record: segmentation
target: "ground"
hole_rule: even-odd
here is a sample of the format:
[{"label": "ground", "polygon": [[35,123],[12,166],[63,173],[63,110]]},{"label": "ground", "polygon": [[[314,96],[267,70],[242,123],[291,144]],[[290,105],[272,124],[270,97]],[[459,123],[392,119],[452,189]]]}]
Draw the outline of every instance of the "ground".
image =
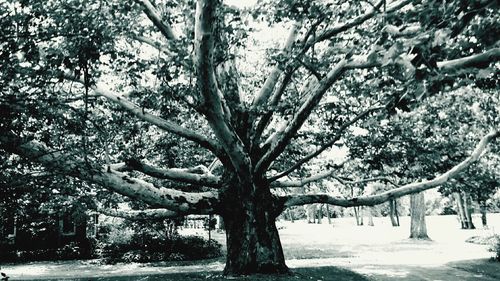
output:
[{"label": "ground", "polygon": [[[323,225],[315,225],[300,221],[293,223],[280,221],[278,224],[288,266],[293,269],[295,275],[278,277],[259,276],[241,280],[379,280],[500,280],[500,263],[491,262],[488,258],[493,255],[486,250],[487,246],[465,243],[466,239],[473,236],[485,236],[500,232],[500,214],[492,214],[488,217],[491,227],[486,230],[481,228],[479,218],[474,221],[479,228],[475,230],[460,230],[456,216],[427,216],[428,231],[432,241],[416,241],[408,239],[409,233],[409,217],[401,218],[401,227],[392,227],[388,218],[375,218],[375,227],[355,226],[354,218],[333,219],[333,225],[328,225],[326,218]],[[223,259],[195,262],[177,263],[133,264],[101,265],[95,261],[37,262],[28,264],[2,265],[2,272],[6,272],[12,280],[104,280],[190,280],[194,281],[209,280],[225,280],[219,275],[223,268],[224,263]],[[223,243],[225,236],[221,233],[216,233],[211,236]],[[206,232],[200,230],[198,234],[207,236]],[[183,230],[185,234],[194,230]]]}]

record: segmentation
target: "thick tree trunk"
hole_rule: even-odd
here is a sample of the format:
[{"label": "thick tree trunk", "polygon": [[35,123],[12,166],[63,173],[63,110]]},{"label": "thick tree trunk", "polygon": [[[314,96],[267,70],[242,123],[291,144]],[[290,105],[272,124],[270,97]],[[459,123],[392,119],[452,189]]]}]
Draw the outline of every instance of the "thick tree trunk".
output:
[{"label": "thick tree trunk", "polygon": [[288,269],[286,265],[280,240],[273,216],[262,210],[251,213],[242,214],[229,217],[225,215],[227,247],[227,258],[224,273],[228,275],[244,275],[258,273],[287,273]]},{"label": "thick tree trunk", "polygon": [[410,238],[417,239],[429,239],[427,232],[425,220],[425,201],[424,194],[425,193],[421,192],[416,194],[411,195],[410,201],[411,223],[411,231]]},{"label": "thick tree trunk", "polygon": [[268,189],[254,187],[254,192],[242,191],[245,194],[238,194],[240,191],[233,187],[224,193],[222,208],[222,214],[225,224],[226,234],[227,256],[226,265],[224,270],[224,274],[229,275],[247,275],[259,273],[268,274],[272,273],[277,274],[289,273],[289,269],[287,268],[277,228],[275,222],[276,217],[281,213],[283,206],[278,206],[272,195]]},{"label": "thick tree trunk", "polygon": [[397,227],[395,226],[399,226],[399,219],[397,209],[397,203],[395,199],[391,199],[389,202],[390,211],[389,214],[391,220],[392,226]]}]

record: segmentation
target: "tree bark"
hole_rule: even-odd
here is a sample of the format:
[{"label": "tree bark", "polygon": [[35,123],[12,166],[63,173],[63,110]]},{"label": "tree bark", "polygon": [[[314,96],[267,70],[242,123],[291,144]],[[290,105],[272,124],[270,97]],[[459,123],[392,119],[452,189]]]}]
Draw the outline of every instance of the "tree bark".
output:
[{"label": "tree bark", "polygon": [[267,274],[281,274],[288,273],[289,270],[285,263],[283,251],[275,221],[277,217],[283,209],[283,206],[278,206],[277,201],[270,192],[269,188],[256,187],[252,183],[250,188],[229,188],[223,195],[224,204],[223,205],[222,215],[225,223],[226,233],[227,255],[226,263],[224,271],[224,275],[236,276],[260,273]]},{"label": "tree bark", "polygon": [[358,207],[353,207],[355,217],[356,221],[356,225],[359,226],[360,224],[358,211]]},{"label": "tree bark", "polygon": [[397,227],[395,226],[399,226],[399,219],[397,211],[397,204],[395,199],[391,199],[389,202],[390,211],[389,214],[391,220],[392,226]]},{"label": "tree bark", "polygon": [[467,226],[466,217],[463,205],[463,201],[460,193],[458,192],[454,192],[453,194],[456,202],[457,212],[457,214],[459,218],[461,224],[461,228],[463,229],[467,229]]},{"label": "tree bark", "polygon": [[374,210],[373,207],[369,207],[367,208],[368,216],[368,226],[374,226],[373,218],[373,214]]},{"label": "tree bark", "polygon": [[324,205],[326,206],[326,210],[328,222],[328,224],[331,224],[331,216],[329,208],[329,205],[328,204]]},{"label": "tree bark", "polygon": [[396,220],[397,222],[397,226],[400,226],[399,214],[398,211],[398,203],[397,205],[398,201],[396,200],[394,200],[394,207]]},{"label": "tree bark", "polygon": [[307,205],[305,209],[306,209],[306,214],[308,223],[312,223],[312,224],[316,223],[316,205],[314,204],[309,204],[311,205]]},{"label": "tree bark", "polygon": [[467,224],[467,229],[475,229],[475,227],[472,220],[472,207],[470,195],[464,192],[463,195],[464,208]]},{"label": "tree bark", "polygon": [[483,228],[487,228],[487,208],[486,203],[487,202],[483,201],[478,204],[480,204],[480,208],[481,218]]},{"label": "tree bark", "polygon": [[322,223],[323,213],[323,206],[324,205],[320,204],[317,209],[317,223],[320,224]]},{"label": "tree bark", "polygon": [[287,208],[287,212],[288,218],[292,223],[294,223],[294,219],[295,221],[294,216],[292,210],[289,208]]},{"label": "tree bark", "polygon": [[421,192],[416,194],[411,195],[410,203],[411,221],[411,229],[410,238],[415,239],[429,239],[427,232],[425,220],[425,201],[424,194],[425,193]]},{"label": "tree bark", "polygon": [[358,226],[362,226],[364,224],[363,220],[362,211],[362,207],[358,206],[356,207],[354,207],[354,212],[356,220],[356,222]]}]

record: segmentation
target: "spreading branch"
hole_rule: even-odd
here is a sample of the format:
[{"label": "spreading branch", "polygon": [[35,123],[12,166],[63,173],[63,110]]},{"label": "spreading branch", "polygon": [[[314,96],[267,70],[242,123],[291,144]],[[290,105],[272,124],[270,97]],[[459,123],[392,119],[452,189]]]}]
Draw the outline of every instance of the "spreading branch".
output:
[{"label": "spreading branch", "polygon": [[254,133],[253,139],[253,143],[259,143],[261,137],[265,129],[268,125],[273,115],[274,110],[270,110],[278,104],[288,85],[292,80],[292,76],[294,72],[291,70],[286,72],[286,73],[273,93],[267,106],[268,107],[266,112],[259,120]]},{"label": "spreading branch", "polygon": [[170,40],[177,40],[177,36],[174,33],[170,25],[162,20],[160,15],[156,8],[155,8],[149,0],[136,0],[137,3],[140,4],[143,9],[143,10],[146,15],[151,21],[166,38]]},{"label": "spreading branch", "polygon": [[319,155],[327,149],[331,147],[338,141],[339,141],[345,131],[359,120],[363,118],[372,112],[383,108],[385,107],[372,107],[360,113],[355,117],[341,126],[330,140],[315,151],[302,158],[289,168],[284,171],[279,173],[268,179],[271,183],[272,182],[289,174],[300,167],[304,164],[311,160]]},{"label": "spreading branch", "polygon": [[[214,153],[218,158],[222,158],[224,154],[222,147],[215,141],[182,126],[147,112],[142,108],[125,98],[102,88],[95,86],[92,87],[95,95],[104,97],[118,105],[123,109],[132,114],[141,120],[157,126],[166,131],[177,135],[194,142]],[[69,80],[81,83],[85,82],[68,75],[64,77]]]},{"label": "spreading branch", "polygon": [[[382,0],[372,7],[370,11],[353,19],[349,21],[327,29],[317,36],[311,37],[306,34],[306,41],[302,49],[302,54],[306,53],[309,49],[317,43],[322,41],[327,40],[339,34],[352,28],[360,25],[376,15],[378,11],[385,2],[385,0]],[[256,134],[259,138],[253,138],[258,141],[264,129],[267,125],[272,116],[272,112],[271,112],[262,117],[257,126]],[[408,0],[400,1],[393,3],[386,9],[385,13],[392,13],[411,3],[412,2]],[[274,106],[281,96],[282,91],[277,91],[278,95],[275,96],[279,98],[273,103],[268,106],[270,107]],[[285,88],[288,83],[291,77],[291,73],[289,73],[287,77],[284,78],[285,84],[284,82]],[[273,76],[270,76],[266,82],[273,79]],[[317,28],[313,25],[313,29]],[[275,81],[273,85],[277,84]]]},{"label": "spreading branch", "polygon": [[[280,67],[279,62],[272,70],[268,76],[261,89],[259,93],[255,97],[251,109],[255,111],[257,107],[266,104],[274,89],[277,83],[279,78],[283,71],[281,65]],[[295,23],[292,27],[290,31],[284,47],[278,55],[278,57],[282,57],[284,58],[288,57],[297,38],[300,28],[300,23]]]},{"label": "spreading branch", "polygon": [[102,214],[109,216],[123,218],[128,220],[137,221],[141,221],[162,220],[172,218],[181,217],[179,216],[183,215],[177,212],[166,209],[158,209],[136,210],[119,210],[115,209],[99,208],[97,211]]},{"label": "spreading branch", "polygon": [[357,180],[353,180],[346,178],[336,176],[332,176],[332,178],[333,178],[343,185],[353,185],[360,184],[364,183],[377,181],[382,182],[386,182],[391,184],[392,185],[397,187],[398,185],[391,179],[387,177],[376,177],[368,178]]},{"label": "spreading branch", "polygon": [[[439,70],[444,71],[453,71],[464,68],[473,67],[484,67],[484,65],[500,60],[500,48],[494,48],[480,54],[476,54],[456,59],[437,62],[437,66]],[[381,60],[383,59],[383,55],[368,56],[369,55],[362,55],[358,56],[353,56],[353,57],[346,66],[346,69],[359,69],[377,67],[381,66],[385,63]]]},{"label": "spreading branch", "polygon": [[[306,43],[305,50],[317,43],[323,41],[327,40],[337,35],[354,27],[358,26],[362,24],[373,17],[378,14],[381,7],[387,0],[382,0],[373,6],[370,11],[353,19],[349,21],[327,29],[320,34],[315,37],[310,38]],[[411,0],[406,0],[404,1],[398,1],[392,4],[386,9],[385,13],[388,14],[397,11],[412,2]]]},{"label": "spreading branch", "polygon": [[198,166],[193,168],[184,169],[178,168],[174,168],[166,169],[155,167],[149,164],[134,159],[130,159],[124,163],[124,169],[129,170],[135,170],[143,173],[150,176],[161,179],[167,179],[185,183],[211,187],[220,187],[220,178],[211,174],[206,167],[202,166]]},{"label": "spreading branch", "polygon": [[150,183],[140,179],[131,177],[124,173],[113,170],[108,166],[92,165],[87,159],[83,159],[77,156],[59,151],[52,151],[44,144],[35,140],[30,140],[16,136],[12,133],[7,133],[0,136],[0,147],[7,151],[21,156],[31,161],[41,164],[50,170],[96,184],[125,196],[141,200],[148,204],[158,206],[182,213],[204,214],[214,211],[219,202],[218,193],[212,192],[202,192],[196,193],[184,192],[173,189],[159,188]]},{"label": "spreading branch", "polygon": [[256,165],[256,172],[264,172],[271,164],[283,151],[297,131],[298,131],[320,101],[323,96],[326,92],[342,74],[347,61],[344,58],[335,65],[325,78],[318,82],[312,87],[308,87],[309,93],[306,94],[307,98],[284,129],[276,133],[276,134],[269,148]]},{"label": "spreading branch", "polygon": [[345,163],[346,161],[342,162],[342,163],[335,165],[335,169],[333,169],[305,178],[299,180],[277,181],[271,183],[271,187],[277,188],[294,187],[302,187],[310,183],[316,182],[331,177],[335,177],[333,173],[336,173],[338,168],[342,167]]},{"label": "spreading branch", "polygon": [[161,43],[154,40],[153,39],[142,36],[136,35],[132,35],[131,38],[137,41],[148,45],[170,56],[173,56],[173,54],[171,50],[167,47],[162,44]]},{"label": "spreading branch", "polygon": [[216,19],[216,1],[212,1],[198,0],[196,8],[195,39],[195,55],[194,60],[196,71],[198,88],[202,96],[203,100],[202,111],[205,115],[212,129],[217,137],[221,142],[224,149],[235,171],[247,171],[247,173],[237,173],[240,175],[244,174],[249,175],[250,160],[243,147],[243,143],[236,133],[230,122],[230,112],[218,87],[214,70],[213,56],[214,54],[214,23]]},{"label": "spreading branch", "polygon": [[379,194],[368,196],[363,196],[352,198],[345,198],[332,196],[325,194],[308,195],[310,194],[284,196],[280,197],[285,207],[315,203],[326,203],[343,207],[364,206],[372,206],[380,204],[390,200],[404,196],[421,192],[441,185],[455,177],[466,169],[480,158],[492,141],[500,135],[500,130],[497,130],[490,133],[483,137],[469,157],[464,160],[446,172],[438,176],[431,180],[426,180],[418,182],[414,182]]},{"label": "spreading branch", "polygon": [[483,53],[446,61],[438,62],[437,63],[438,68],[442,70],[455,70],[463,68],[472,67],[482,66],[486,63],[487,64],[500,60],[500,48],[493,48]]}]

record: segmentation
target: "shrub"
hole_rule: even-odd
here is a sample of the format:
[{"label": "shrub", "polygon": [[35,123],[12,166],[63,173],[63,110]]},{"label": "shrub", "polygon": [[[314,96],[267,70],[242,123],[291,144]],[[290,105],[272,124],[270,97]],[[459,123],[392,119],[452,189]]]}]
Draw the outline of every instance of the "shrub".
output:
[{"label": "shrub", "polygon": [[0,262],[36,261],[49,260],[66,260],[92,258],[95,246],[95,240],[89,239],[88,240],[76,242],[71,242],[58,248],[37,249],[27,250],[17,248],[13,245],[4,246],[0,246]]},{"label": "shrub", "polygon": [[162,239],[152,236],[141,236],[141,239],[132,239],[129,244],[117,243],[101,243],[102,250],[101,255],[104,263],[113,264],[119,262],[142,262],[165,261],[179,261],[205,259],[218,257],[222,255],[221,246],[219,243],[213,240],[209,241],[201,237],[195,236],[176,236],[169,239]]},{"label": "shrub", "polygon": [[55,251],[55,255],[57,259],[66,260],[77,259],[82,256],[83,251],[79,244],[75,242],[68,243],[70,244],[65,245],[61,248],[60,248]]},{"label": "shrub", "polygon": [[214,240],[210,240],[210,241],[198,236],[177,236],[177,238],[173,239],[172,243],[171,254],[182,254],[185,258],[185,260],[192,260],[212,258],[218,257],[222,255],[221,244]]},{"label": "shrub", "polygon": [[500,262],[500,235],[494,235],[493,237],[495,238],[492,243],[489,249],[489,251],[493,252],[495,255],[494,259]]}]

